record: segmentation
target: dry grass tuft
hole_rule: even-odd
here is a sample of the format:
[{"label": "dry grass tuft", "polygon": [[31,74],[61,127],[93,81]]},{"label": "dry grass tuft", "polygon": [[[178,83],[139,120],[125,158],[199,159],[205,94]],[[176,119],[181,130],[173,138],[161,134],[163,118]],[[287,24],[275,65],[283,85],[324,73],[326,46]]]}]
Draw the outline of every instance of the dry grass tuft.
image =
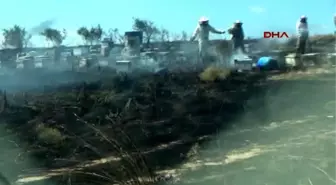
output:
[{"label": "dry grass tuft", "polygon": [[49,144],[60,144],[64,139],[63,135],[61,133],[58,129],[48,127],[44,126],[46,125],[40,124],[36,127],[37,135],[38,139],[42,142]]},{"label": "dry grass tuft", "polygon": [[216,80],[223,80],[227,78],[231,73],[231,70],[224,68],[222,68],[211,66],[207,68],[199,75],[199,76],[202,81],[208,82],[212,82]]}]

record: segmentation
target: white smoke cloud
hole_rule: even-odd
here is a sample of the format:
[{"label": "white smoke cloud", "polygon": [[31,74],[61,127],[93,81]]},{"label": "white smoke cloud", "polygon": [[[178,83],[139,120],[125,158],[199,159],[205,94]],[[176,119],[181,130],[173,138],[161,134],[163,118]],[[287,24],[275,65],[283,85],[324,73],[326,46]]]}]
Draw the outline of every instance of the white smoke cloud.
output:
[{"label": "white smoke cloud", "polygon": [[33,27],[29,30],[29,33],[33,35],[37,35],[44,31],[46,28],[50,28],[55,24],[55,20],[51,19],[50,20],[46,20]]}]

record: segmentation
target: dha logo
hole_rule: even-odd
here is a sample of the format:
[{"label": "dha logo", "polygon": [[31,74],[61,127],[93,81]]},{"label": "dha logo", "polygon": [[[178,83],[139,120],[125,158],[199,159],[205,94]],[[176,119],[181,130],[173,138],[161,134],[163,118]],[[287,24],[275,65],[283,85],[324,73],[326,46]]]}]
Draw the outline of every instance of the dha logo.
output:
[{"label": "dha logo", "polygon": [[288,34],[285,32],[274,32],[266,31],[263,33],[263,37],[266,38],[281,38],[286,37],[284,38],[289,38]]}]

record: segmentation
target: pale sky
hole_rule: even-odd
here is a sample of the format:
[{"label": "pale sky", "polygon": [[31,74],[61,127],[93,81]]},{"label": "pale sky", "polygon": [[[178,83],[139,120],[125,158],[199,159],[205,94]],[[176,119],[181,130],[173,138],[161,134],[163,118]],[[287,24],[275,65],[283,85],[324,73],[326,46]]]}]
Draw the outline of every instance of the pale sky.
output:
[{"label": "pale sky", "polygon": [[[172,32],[179,33],[185,30],[188,34],[192,33],[200,16],[207,16],[210,20],[210,24],[219,29],[227,29],[234,21],[238,19],[242,21],[247,36],[258,37],[262,37],[263,31],[267,30],[272,31],[286,31],[294,34],[296,22],[301,15],[307,15],[310,27],[312,33],[332,33],[335,29],[333,21],[333,17],[335,13],[336,5],[335,0],[313,0],[309,1],[305,0],[285,0],[281,1],[259,0],[250,1],[246,0],[234,1],[212,0],[171,0],[167,1],[151,0],[124,0],[120,1],[104,0],[12,0],[8,1],[0,0],[2,7],[0,14],[1,19],[0,24],[0,28],[7,28],[17,24],[24,27],[28,30],[38,33],[43,26],[39,24],[44,23],[44,27],[50,27],[60,29],[64,28],[68,30],[68,37],[64,43],[67,45],[82,44],[82,40],[76,33],[78,28],[82,26],[93,26],[100,24],[104,29],[117,28],[123,32],[128,31],[132,29],[132,17],[136,17],[153,20],[160,27],[164,27]],[[34,44],[40,46],[45,45],[45,41],[43,37],[35,35],[32,40]],[[218,38],[228,38],[228,35],[215,37]]]}]

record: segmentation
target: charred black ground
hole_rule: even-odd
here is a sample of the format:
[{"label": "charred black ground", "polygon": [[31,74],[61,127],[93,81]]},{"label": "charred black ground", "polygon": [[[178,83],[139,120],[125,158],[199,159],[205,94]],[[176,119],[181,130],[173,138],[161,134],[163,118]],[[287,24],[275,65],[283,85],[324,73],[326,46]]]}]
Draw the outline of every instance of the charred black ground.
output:
[{"label": "charred black ground", "polygon": [[[149,171],[147,175],[154,175],[154,171],[180,163],[186,158],[190,147],[202,137],[214,134],[219,130],[231,126],[230,121],[244,111],[244,105],[247,100],[263,91],[263,83],[266,75],[249,73],[237,73],[233,72],[224,80],[217,79],[213,82],[202,82],[199,78],[200,71],[183,73],[171,73],[161,76],[150,74],[135,76],[122,75],[93,82],[63,85],[53,89],[46,87],[44,92],[10,93],[2,93],[1,110],[1,116],[2,124],[5,124],[9,134],[15,134],[18,138],[17,143],[28,152],[20,156],[30,155],[36,158],[40,167],[53,168],[74,165],[86,160],[91,160],[112,155],[118,157],[125,154],[133,156],[135,164],[124,164],[131,165],[145,165]],[[143,158],[146,164],[141,164]]]}]

